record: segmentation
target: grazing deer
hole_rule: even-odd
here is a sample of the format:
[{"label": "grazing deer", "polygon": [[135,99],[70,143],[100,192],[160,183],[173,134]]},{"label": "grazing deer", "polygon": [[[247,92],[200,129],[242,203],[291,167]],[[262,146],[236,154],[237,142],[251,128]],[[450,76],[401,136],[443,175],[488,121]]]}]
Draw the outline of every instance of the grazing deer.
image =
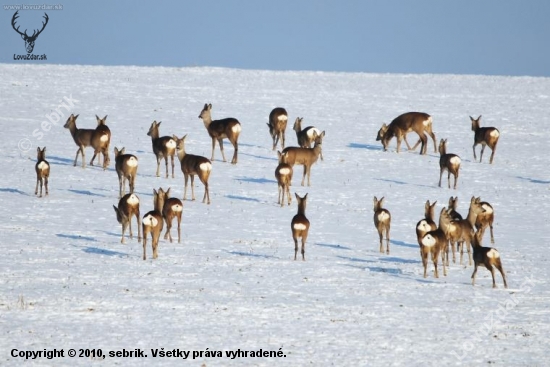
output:
[{"label": "grazing deer", "polygon": [[434,201],[431,205],[428,199],[425,204],[425,217],[418,222],[416,226],[416,230],[417,240],[420,247],[422,247],[421,241],[424,235],[429,232],[437,229],[437,225],[434,220],[434,214],[435,208],[437,201]]},{"label": "grazing deer", "polygon": [[314,148],[289,147],[285,148],[282,153],[286,155],[286,162],[291,166],[298,164],[304,166],[303,176],[302,180],[301,185],[304,186],[304,182],[307,174],[308,186],[310,186],[310,180],[311,166],[317,161],[319,157],[322,153],[322,141],[325,134],[325,130],[319,135],[314,131],[315,143]]},{"label": "grazing deer", "polygon": [[379,252],[384,254],[383,245],[383,232],[386,236],[386,253],[390,255],[390,234],[391,216],[390,212],[382,207],[384,199],[383,196],[379,201],[375,195],[373,200],[374,218],[374,224],[377,230],[379,235],[380,247]]},{"label": "grazing deer", "polygon": [[[472,260],[470,246],[471,248],[472,239],[474,235],[474,227],[477,216],[484,211],[479,202],[476,202],[475,198],[472,196],[467,218],[462,220],[456,221],[452,220],[449,213],[447,212],[442,215],[445,223],[444,228],[445,233],[453,253],[453,263],[456,262],[455,255],[455,242],[458,246],[460,251],[460,264],[462,265],[464,249],[464,245],[466,245],[469,259],[469,265],[472,265]],[[448,261],[448,254],[447,256],[447,263]]]},{"label": "grazing deer", "polygon": [[277,180],[278,184],[278,202],[283,208],[285,193],[286,193],[289,206],[291,204],[290,187],[292,179],[293,171],[292,166],[287,163],[287,153],[282,153],[278,150],[279,164],[275,171],[275,176]]},{"label": "grazing deer", "polygon": [[298,212],[293,218],[291,222],[291,227],[292,235],[295,245],[295,256],[294,260],[297,260],[298,244],[298,238],[301,238],[301,248],[302,260],[305,261],[305,244],[307,239],[310,223],[305,214],[307,198],[308,193],[304,197],[300,197],[296,192],[295,194],[298,205]]},{"label": "grazing deer", "polygon": [[231,163],[233,164],[237,164],[238,156],[238,140],[241,130],[241,124],[236,118],[227,118],[219,120],[212,120],[211,114],[212,104],[205,104],[199,116],[203,121],[206,128],[212,140],[212,150],[211,161],[214,161],[214,153],[216,141],[218,141],[223,160],[225,163],[226,161],[223,145],[223,139],[227,138],[230,141],[234,148],[234,154]]},{"label": "grazing deer", "polygon": [[492,151],[490,158],[490,164],[492,164],[498,141],[500,135],[499,130],[494,127],[480,127],[480,123],[481,115],[476,119],[470,116],[472,124],[472,131],[474,131],[474,141],[473,148],[474,160],[477,160],[475,149],[476,145],[481,144],[482,146],[480,156],[480,161],[481,163],[486,144]]},{"label": "grazing deer", "polygon": [[189,175],[191,179],[191,184],[192,200],[195,200],[194,187],[194,177],[196,174],[205,187],[205,193],[203,199],[203,204],[207,199],[207,204],[210,204],[209,190],[209,186],[208,182],[212,167],[211,161],[202,156],[187,154],[185,151],[185,141],[187,134],[180,139],[174,135],[173,138],[176,142],[176,146],[178,157],[180,161],[181,169],[184,175],[184,179],[185,183],[183,200],[186,200],[186,195]]},{"label": "grazing deer", "polygon": [[473,248],[474,266],[474,270],[472,276],[472,285],[475,285],[475,278],[477,271],[479,265],[485,266],[491,273],[493,282],[493,288],[496,288],[495,275],[494,267],[498,269],[503,279],[504,287],[507,288],[506,276],[505,275],[500,258],[500,254],[496,248],[486,247],[481,247],[482,233],[478,230],[473,237]]},{"label": "grazing deer", "polygon": [[143,235],[143,260],[146,260],[146,254],[147,236],[151,233],[153,254],[153,259],[158,258],[158,245],[161,232],[162,232],[164,219],[163,221],[162,211],[164,206],[164,195],[160,195],[157,191],[153,189],[154,201],[154,210],[151,211],[145,214],[142,221]]},{"label": "grazing deer", "polygon": [[458,199],[457,195],[456,197],[451,196],[449,199],[448,206],[448,212],[453,220],[461,220],[464,218],[456,211],[458,204]]},{"label": "grazing deer", "polygon": [[[301,125],[303,118],[297,117],[294,124],[293,129],[296,133],[297,137],[298,146],[304,148],[310,148],[315,142],[315,134],[320,135],[322,131],[312,126],[308,126],[302,130]],[[324,159],[321,151],[321,160],[325,160]]]},{"label": "grazing deer", "polygon": [[447,274],[443,257],[447,244],[447,240],[443,229],[442,214],[447,209],[443,208],[440,214],[439,227],[435,230],[427,232],[422,238],[420,242],[421,251],[421,255],[424,271],[424,278],[427,278],[427,273],[428,257],[431,256],[434,267],[434,274],[435,278],[438,278],[438,271],[437,267],[439,254],[442,253],[442,264],[444,275],[445,277]]},{"label": "grazing deer", "polygon": [[441,182],[443,173],[446,169],[448,172],[448,187],[450,190],[450,177],[452,173],[454,176],[454,189],[456,189],[457,181],[458,175],[459,177],[459,172],[461,161],[460,157],[456,154],[446,153],[446,147],[447,139],[441,139],[439,146],[440,158],[439,162],[440,168],[440,174],[439,187],[441,187]]},{"label": "grazing deer", "polygon": [[172,158],[171,159],[172,173],[172,178],[174,178],[174,158],[176,147],[176,143],[172,137],[166,136],[160,137],[159,131],[159,127],[162,122],[158,122],[154,121],[151,126],[147,134],[152,139],[152,143],[153,151],[156,157],[157,165],[156,176],[160,178],[160,162],[164,157],[166,169],[166,178],[170,177],[169,176],[168,169],[168,157]]},{"label": "grazing deer", "polygon": [[129,227],[130,239],[133,239],[132,227],[131,226],[132,217],[135,216],[136,218],[138,229],[138,241],[140,244],[142,240],[141,233],[141,222],[139,204],[139,200],[138,196],[132,193],[130,193],[125,195],[119,200],[118,207],[113,205],[117,217],[117,221],[122,225],[122,230],[121,243],[124,244],[125,242],[124,235],[127,227]]},{"label": "grazing deer", "polygon": [[493,227],[494,217],[494,210],[492,206],[487,202],[482,202],[480,196],[475,200],[480,203],[484,211],[477,216],[475,224],[476,230],[481,231],[481,238],[483,237],[485,230],[489,225],[490,231],[491,243],[494,243]]},{"label": "grazing deer", "polygon": [[166,223],[167,228],[164,237],[165,241],[168,238],[171,243],[173,242],[171,234],[172,221],[175,217],[177,219],[178,243],[181,243],[181,218],[182,214],[183,206],[182,202],[176,198],[170,197],[170,192],[171,188],[164,192],[162,188],[159,188],[158,193],[163,196],[164,203],[162,211],[162,215]]},{"label": "grazing deer", "polygon": [[[82,155],[82,168],[85,168],[85,148],[91,146],[96,150],[102,141],[101,138],[104,135],[98,136],[95,140],[91,139],[96,129],[78,129],[76,125],[76,119],[80,116],[78,115],[71,114],[63,127],[69,129],[75,143],[79,148],[76,153],[75,161],[73,165],[76,166],[79,153]],[[104,159],[104,168],[106,168],[105,163],[105,156]]]},{"label": "grazing deer", "polygon": [[39,197],[42,197],[43,185],[45,185],[45,191],[48,196],[48,182],[50,171],[50,167],[49,163],[45,160],[46,147],[43,148],[37,147],[37,162],[35,166],[35,170],[37,175],[37,180],[35,190],[35,195],[39,194],[38,193],[38,187],[40,183],[40,193]]},{"label": "grazing deer", "polygon": [[116,170],[119,180],[119,198],[125,194],[125,181],[128,180],[129,186],[129,192],[132,193],[134,192],[136,174],[137,176],[138,161],[137,157],[131,154],[125,154],[125,149],[124,147],[119,151],[116,146],[114,149],[115,161],[115,166]]},{"label": "grazing deer", "polygon": [[102,119],[96,115],[97,125],[95,130],[92,135],[92,145],[94,148],[94,154],[90,163],[92,167],[96,156],[98,156],[98,164],[100,164],[99,152],[103,155],[103,168],[106,169],[110,163],[109,150],[110,143],[111,137],[111,132],[109,128],[106,124],[107,115]]},{"label": "grazing deer", "polygon": [[[402,139],[404,139],[407,146],[408,150],[415,150],[417,146],[421,143],[421,150],[420,154],[427,154],[427,138],[424,132],[428,133],[432,139],[434,144],[434,152],[437,152],[436,141],[435,135],[432,130],[432,118],[429,114],[418,112],[408,112],[396,117],[389,125],[383,124],[377,135],[376,141],[381,141],[385,151],[387,151],[389,143],[394,136],[397,140],[397,153],[399,153]],[[417,133],[419,137],[419,141],[411,148],[407,140],[406,135],[412,131]]]},{"label": "grazing deer", "polygon": [[281,149],[284,149],[285,145],[285,133],[287,125],[288,117],[287,111],[284,108],[278,107],[272,110],[269,115],[269,121],[268,125],[270,134],[273,140],[273,150],[275,150],[277,145],[280,140],[281,143]]}]

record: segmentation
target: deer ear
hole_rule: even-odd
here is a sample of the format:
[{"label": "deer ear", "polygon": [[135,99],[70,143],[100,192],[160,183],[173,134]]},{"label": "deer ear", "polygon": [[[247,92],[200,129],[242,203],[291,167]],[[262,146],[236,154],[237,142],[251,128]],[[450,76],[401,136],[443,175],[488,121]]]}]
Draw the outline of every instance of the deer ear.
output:
[{"label": "deer ear", "polygon": [[477,120],[479,121],[481,119],[482,115],[480,115]]},{"label": "deer ear", "polygon": [[119,211],[117,207],[113,205],[113,206],[115,213],[117,213],[118,215]]},{"label": "deer ear", "polygon": [[106,116],[102,119],[105,120],[106,120],[108,115],[104,115]]},{"label": "deer ear", "polygon": [[78,114],[74,116],[75,121],[79,116],[79,114]]},{"label": "deer ear", "polygon": [[125,152],[125,147],[122,147],[120,151],[120,154],[124,154]]},{"label": "deer ear", "polygon": [[97,121],[99,122],[101,120],[97,114],[95,116]]},{"label": "deer ear", "polygon": [[209,104],[208,107],[208,109],[211,109],[212,108],[212,104]]},{"label": "deer ear", "polygon": [[171,189],[171,186],[169,189],[165,191],[165,193],[168,197]]}]

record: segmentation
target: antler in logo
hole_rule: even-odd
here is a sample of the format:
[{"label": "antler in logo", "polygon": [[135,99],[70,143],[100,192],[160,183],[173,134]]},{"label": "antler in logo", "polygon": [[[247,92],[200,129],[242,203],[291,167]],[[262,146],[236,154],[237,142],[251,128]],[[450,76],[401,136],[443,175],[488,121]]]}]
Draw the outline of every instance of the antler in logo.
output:
[{"label": "antler in logo", "polygon": [[43,23],[42,29],[38,30],[34,30],[33,34],[31,36],[27,35],[27,30],[24,32],[19,31],[19,25],[16,29],[16,23],[15,25],[16,20],[19,16],[18,15],[18,11],[12,16],[12,26],[15,31],[20,34],[25,42],[25,46],[28,54],[32,53],[34,47],[35,41],[39,34],[43,31],[47,24],[49,19],[48,14],[47,16],[46,12],[44,16],[45,20]]}]

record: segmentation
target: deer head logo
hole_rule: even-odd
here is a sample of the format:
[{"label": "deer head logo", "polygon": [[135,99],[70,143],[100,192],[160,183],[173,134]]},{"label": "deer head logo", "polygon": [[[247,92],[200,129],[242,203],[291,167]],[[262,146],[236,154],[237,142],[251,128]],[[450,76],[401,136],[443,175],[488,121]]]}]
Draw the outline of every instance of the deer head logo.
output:
[{"label": "deer head logo", "polygon": [[19,16],[18,15],[18,11],[12,16],[12,26],[15,31],[20,34],[25,42],[25,46],[28,54],[32,53],[36,39],[40,33],[44,30],[48,22],[49,18],[47,14],[44,15],[45,21],[43,24],[42,29],[38,30],[34,30],[33,34],[31,36],[27,35],[27,29],[22,33],[19,29],[18,25],[16,29],[16,23],[15,25],[16,20]]}]

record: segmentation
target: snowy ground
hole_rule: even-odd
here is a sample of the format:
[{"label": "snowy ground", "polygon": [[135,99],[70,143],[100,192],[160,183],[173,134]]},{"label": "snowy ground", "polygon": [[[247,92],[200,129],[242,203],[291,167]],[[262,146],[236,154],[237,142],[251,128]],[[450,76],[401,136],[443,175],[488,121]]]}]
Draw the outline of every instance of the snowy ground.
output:
[{"label": "snowy ground", "polygon": [[[0,229],[0,365],[18,365],[23,359],[10,356],[16,351],[64,350],[65,358],[33,360],[35,365],[149,365],[153,363],[217,366],[240,365],[330,366],[389,365],[479,365],[543,366],[550,357],[549,215],[549,157],[541,149],[549,143],[546,130],[550,113],[550,78],[437,75],[397,75],[254,71],[211,68],[164,68],[0,65],[0,105],[3,143],[0,147],[0,195],[3,213]],[[120,245],[120,228],[111,205],[118,203],[118,181],[113,162],[106,172],[97,167],[72,167],[76,149],[68,130],[62,127],[68,115],[65,108],[56,109],[65,97],[74,104],[70,112],[79,113],[78,127],[95,128],[95,115],[106,116],[113,135],[110,149],[123,146],[140,159],[136,191],[142,202],[142,215],[152,208],[152,188],[171,187],[174,195],[183,198],[183,176],[176,161],[176,179],[155,178],[156,164],[147,132],[153,120],[162,121],[161,135],[188,135],[186,151],[210,157],[210,139],[198,115],[204,103],[213,103],[213,118],[237,117],[242,125],[238,166],[223,163],[218,149],[210,181],[212,205],[188,201],[184,203],[182,244],[161,240],[158,260],[142,260],[142,246],[135,240]],[[465,215],[472,194],[492,203],[495,209],[495,238],[508,279],[509,289],[504,291],[500,275],[493,290],[489,271],[480,268],[475,288],[469,280],[474,267],[451,264],[448,276],[424,278],[414,229],[427,200],[438,200],[437,214],[452,195],[459,195],[459,211]],[[327,132],[323,145],[324,159],[312,167],[312,187],[300,187],[301,167],[296,169],[291,192],[309,193],[307,214],[312,224],[304,261],[295,261],[289,223],[297,208],[295,199],[290,207],[279,208],[274,170],[277,164],[266,124],[270,110],[279,105],[289,110],[288,146],[297,144],[292,125],[297,116],[304,117],[304,126],[313,125]],[[463,162],[457,191],[437,187],[440,167],[430,139],[427,157],[414,152],[395,153],[395,139],[386,153],[374,139],[381,124],[408,110],[431,113],[437,138],[449,138],[448,151],[461,155]],[[473,162],[470,116],[482,114],[482,126],[498,126],[501,137],[493,166],[486,151],[483,164]],[[384,197],[393,217],[390,255],[380,254],[372,218],[372,196]],[[51,165],[50,196],[40,199],[34,196],[36,146],[47,146],[47,158]],[[99,349],[103,352],[142,349],[148,358],[69,358],[68,349]],[[261,350],[284,352],[285,358],[227,358],[224,352]],[[151,349],[191,351],[188,360],[153,357]],[[59,114],[63,115],[55,125],[45,122]],[[226,157],[232,156],[233,148],[226,142]],[[198,183],[196,196],[202,198],[204,188]],[[193,360],[193,351],[204,355]],[[87,150],[88,163],[93,151]]]}]

